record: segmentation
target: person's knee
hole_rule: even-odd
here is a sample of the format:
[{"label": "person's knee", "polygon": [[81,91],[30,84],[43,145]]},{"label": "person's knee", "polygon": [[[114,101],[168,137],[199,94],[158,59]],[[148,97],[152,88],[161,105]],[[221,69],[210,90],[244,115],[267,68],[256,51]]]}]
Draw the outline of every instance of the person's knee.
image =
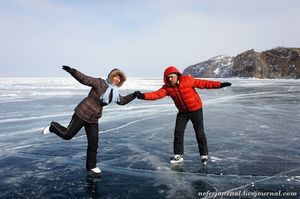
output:
[{"label": "person's knee", "polygon": [[185,129],[175,129],[174,134],[176,136],[183,136],[184,134]]},{"label": "person's knee", "polygon": [[184,136],[183,138],[183,136],[177,137],[175,135],[174,142],[175,143],[183,143]]},{"label": "person's knee", "polygon": [[194,130],[197,135],[199,135],[203,136],[205,133],[204,132],[204,128],[202,127],[194,127]]},{"label": "person's knee", "polygon": [[75,135],[75,134],[69,131],[67,131],[64,137],[65,140],[71,140]]},{"label": "person's knee", "polygon": [[174,136],[174,140],[182,140],[183,138],[183,134],[175,134]]},{"label": "person's knee", "polygon": [[66,140],[70,140],[74,137],[71,136],[68,136],[68,135],[63,138]]}]

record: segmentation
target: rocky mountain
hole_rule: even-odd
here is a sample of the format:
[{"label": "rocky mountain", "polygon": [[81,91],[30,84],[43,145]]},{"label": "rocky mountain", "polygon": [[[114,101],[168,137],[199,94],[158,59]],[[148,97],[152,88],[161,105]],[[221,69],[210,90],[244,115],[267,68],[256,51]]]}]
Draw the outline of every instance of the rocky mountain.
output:
[{"label": "rocky mountain", "polygon": [[232,73],[233,59],[235,57],[231,57],[222,55],[221,56],[217,56],[206,61],[187,67],[183,72],[183,74],[191,74],[192,76],[199,77],[218,78],[223,78],[232,77]]},{"label": "rocky mountain", "polygon": [[218,56],[203,62],[188,67],[182,72],[185,74],[189,74],[196,77],[200,77],[217,78],[221,77],[225,78],[230,77],[243,77],[266,78],[284,78],[289,79],[291,78],[296,79],[300,78],[300,48],[289,48],[280,47],[262,52],[257,52],[252,49],[242,53],[234,57],[224,56]]}]

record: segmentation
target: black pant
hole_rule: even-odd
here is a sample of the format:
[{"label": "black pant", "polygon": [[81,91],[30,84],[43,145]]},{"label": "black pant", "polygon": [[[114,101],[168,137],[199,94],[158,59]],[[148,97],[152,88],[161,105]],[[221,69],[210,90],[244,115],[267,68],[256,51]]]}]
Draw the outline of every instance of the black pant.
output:
[{"label": "black pant", "polygon": [[193,128],[194,128],[198,145],[198,147],[200,155],[206,155],[208,154],[208,150],[206,137],[204,132],[203,117],[203,112],[201,108],[199,111],[197,111],[189,113],[179,113],[177,114],[176,123],[174,134],[174,140],[173,144],[174,150],[174,154],[178,154],[182,155],[184,152],[183,141],[184,143],[184,132],[187,124],[189,120],[191,120],[193,124]]},{"label": "black pant", "polygon": [[56,122],[52,122],[49,130],[65,140],[69,140],[73,138],[79,131],[84,125],[87,137],[88,144],[87,151],[86,165],[86,169],[89,170],[96,167],[97,158],[98,138],[98,132],[99,126],[98,128],[98,123],[89,123],[85,121],[80,118],[74,113],[70,122],[67,128],[63,126]]}]

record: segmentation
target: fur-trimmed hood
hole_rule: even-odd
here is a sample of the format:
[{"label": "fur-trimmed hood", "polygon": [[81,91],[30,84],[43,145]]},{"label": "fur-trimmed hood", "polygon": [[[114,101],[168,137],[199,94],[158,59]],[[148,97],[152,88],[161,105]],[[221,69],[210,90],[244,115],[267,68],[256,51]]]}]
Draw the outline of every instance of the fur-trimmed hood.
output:
[{"label": "fur-trimmed hood", "polygon": [[119,76],[121,80],[119,84],[116,86],[121,87],[124,82],[125,82],[127,78],[125,74],[120,70],[116,68],[112,70],[108,75],[108,79],[109,83],[113,83],[112,82],[113,77],[117,75]]}]

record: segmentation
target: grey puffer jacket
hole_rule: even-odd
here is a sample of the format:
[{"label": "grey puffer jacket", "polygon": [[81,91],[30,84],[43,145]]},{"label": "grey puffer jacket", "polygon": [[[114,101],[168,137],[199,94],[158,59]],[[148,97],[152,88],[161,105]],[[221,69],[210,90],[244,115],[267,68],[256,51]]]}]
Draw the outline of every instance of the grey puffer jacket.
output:
[{"label": "grey puffer jacket", "polygon": [[[74,110],[77,115],[82,119],[89,123],[98,123],[99,118],[102,116],[102,112],[103,106],[108,105],[103,103],[100,99],[100,98],[105,92],[108,87],[108,86],[105,81],[101,78],[96,78],[88,76],[75,69],[71,69],[70,73],[74,78],[82,84],[92,87],[87,97],[82,100],[77,106]],[[120,105],[124,105],[132,101],[135,97],[133,93],[126,96],[121,96],[120,94],[120,102],[117,103]]]}]

